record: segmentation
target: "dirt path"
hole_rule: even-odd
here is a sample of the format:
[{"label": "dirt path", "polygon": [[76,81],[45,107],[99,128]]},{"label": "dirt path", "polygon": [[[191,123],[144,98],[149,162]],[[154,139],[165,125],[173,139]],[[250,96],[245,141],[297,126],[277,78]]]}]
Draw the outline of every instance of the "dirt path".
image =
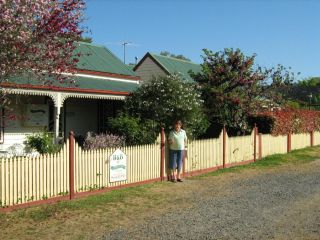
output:
[{"label": "dirt path", "polygon": [[151,213],[143,217],[138,217],[136,221],[134,216],[126,223],[111,231],[104,234],[103,239],[320,239],[320,160],[304,164],[282,166],[260,170],[245,169],[239,173],[228,173],[217,176],[191,180],[176,184],[172,186],[168,195],[169,202],[166,208],[160,207],[155,215]]}]

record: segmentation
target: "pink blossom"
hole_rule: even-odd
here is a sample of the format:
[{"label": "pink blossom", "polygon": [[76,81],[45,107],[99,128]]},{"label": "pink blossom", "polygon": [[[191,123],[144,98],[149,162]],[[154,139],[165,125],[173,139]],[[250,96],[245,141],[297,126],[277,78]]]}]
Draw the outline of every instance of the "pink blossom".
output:
[{"label": "pink blossom", "polygon": [[[23,1],[19,0],[0,0],[0,60],[1,64],[0,69],[0,83],[8,77],[18,72],[33,69],[36,75],[41,75],[44,71],[49,73],[62,72],[73,72],[75,68],[75,63],[73,53],[75,46],[74,41],[78,40],[82,32],[78,24],[82,21],[82,13],[84,6],[84,0],[27,0]],[[55,77],[62,78],[59,74]]]}]

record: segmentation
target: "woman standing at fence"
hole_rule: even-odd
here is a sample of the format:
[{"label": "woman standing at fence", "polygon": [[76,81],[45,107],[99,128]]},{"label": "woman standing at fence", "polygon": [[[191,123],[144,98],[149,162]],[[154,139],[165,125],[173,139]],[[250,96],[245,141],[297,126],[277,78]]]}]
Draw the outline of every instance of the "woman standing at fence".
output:
[{"label": "woman standing at fence", "polygon": [[169,146],[169,155],[170,153],[169,163],[171,179],[171,181],[176,182],[178,181],[181,182],[183,181],[181,177],[182,171],[183,156],[187,140],[187,136],[185,130],[181,129],[182,125],[182,121],[178,120],[174,123],[174,129],[170,132],[168,140]]}]

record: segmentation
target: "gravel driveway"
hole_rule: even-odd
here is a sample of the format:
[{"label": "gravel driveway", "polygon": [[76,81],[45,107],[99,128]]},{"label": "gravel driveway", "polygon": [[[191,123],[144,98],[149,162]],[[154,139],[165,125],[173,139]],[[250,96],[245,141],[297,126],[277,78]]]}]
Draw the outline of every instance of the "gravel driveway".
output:
[{"label": "gravel driveway", "polygon": [[255,170],[249,169],[244,170],[239,173],[227,173],[217,176],[212,176],[199,179],[189,179],[182,183],[176,183],[172,190],[176,192],[175,204],[168,204],[167,209],[159,214],[155,214],[138,221],[134,221],[105,234],[103,239],[320,239],[320,159],[311,163],[275,167],[277,168]]}]

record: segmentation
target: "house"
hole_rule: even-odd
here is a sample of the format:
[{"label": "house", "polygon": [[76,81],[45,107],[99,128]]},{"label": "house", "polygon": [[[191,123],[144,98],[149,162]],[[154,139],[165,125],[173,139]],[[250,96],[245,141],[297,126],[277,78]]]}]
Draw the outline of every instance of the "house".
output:
[{"label": "house", "polygon": [[72,77],[76,83],[72,84],[53,81],[49,84],[24,76],[13,77],[8,81],[1,83],[1,88],[5,90],[10,100],[10,105],[8,109],[0,111],[2,115],[0,125],[1,132],[0,147],[0,152],[6,153],[13,145],[17,148],[23,149],[23,143],[28,135],[45,131],[53,132],[56,140],[61,139],[67,136],[70,130],[74,131],[75,135],[81,136],[85,136],[88,131],[98,132],[105,132],[108,128],[108,117],[114,116],[127,95],[138,87],[140,78],[126,65],[106,48],[102,46],[79,42],[74,53],[82,52],[77,65],[76,74]]},{"label": "house", "polygon": [[138,76],[140,76],[142,82],[145,82],[149,80],[154,76],[165,76],[171,74],[180,74],[183,79],[187,81],[193,81],[189,73],[192,71],[195,73],[201,72],[201,65],[187,61],[174,58],[155,54],[148,52],[138,63],[133,69]]}]

